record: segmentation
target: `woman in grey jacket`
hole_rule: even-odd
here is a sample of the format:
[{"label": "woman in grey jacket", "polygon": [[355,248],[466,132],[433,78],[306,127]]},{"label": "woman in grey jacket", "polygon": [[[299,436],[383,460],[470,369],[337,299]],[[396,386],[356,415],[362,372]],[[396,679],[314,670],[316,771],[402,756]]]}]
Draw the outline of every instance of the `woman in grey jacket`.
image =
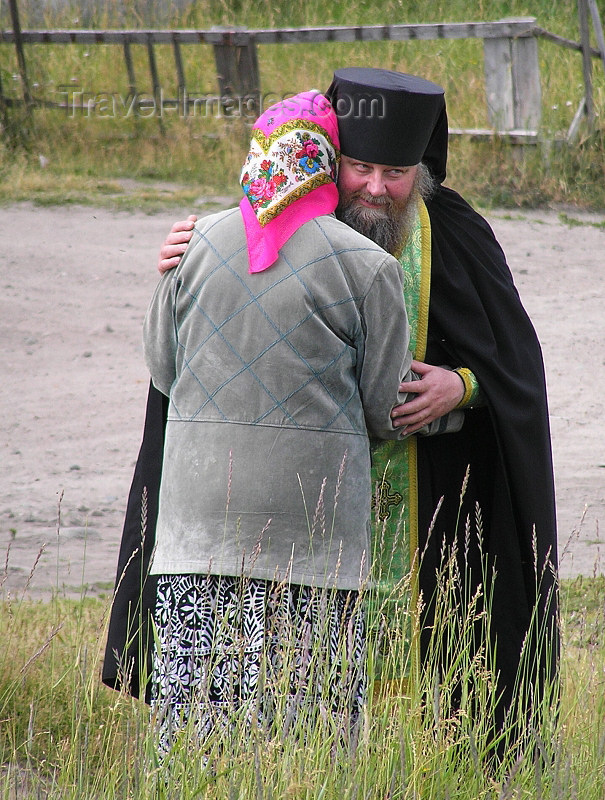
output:
[{"label": "woman in grey jacket", "polygon": [[152,676],[152,705],[159,719],[160,748],[164,753],[190,718],[201,743],[212,734],[229,732],[238,716],[268,726],[276,713],[276,697],[286,683],[286,719],[304,718],[305,708],[320,711],[350,732],[363,703],[365,638],[362,594],[369,575],[370,461],[368,434],[385,439],[403,435],[391,425],[390,409],[405,399],[397,390],[410,371],[409,336],[400,269],[394,257],[332,216],[337,203],[338,132],[335,116],[323,95],[309,91],[271,107],[257,120],[242,177],[243,197],[239,207],[206,217],[196,225],[192,241],[178,268],[161,278],[143,326],[145,355],[154,385],[170,398],[152,573],[159,576],[155,617],[159,643]]}]

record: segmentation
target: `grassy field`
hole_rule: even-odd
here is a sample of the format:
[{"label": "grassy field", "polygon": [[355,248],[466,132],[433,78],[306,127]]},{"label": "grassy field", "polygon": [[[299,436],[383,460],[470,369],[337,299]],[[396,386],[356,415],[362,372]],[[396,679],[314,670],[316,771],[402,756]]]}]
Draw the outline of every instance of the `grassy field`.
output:
[{"label": "grassy field", "polygon": [[[0,202],[31,200],[44,203],[93,202],[120,207],[141,207],[151,211],[174,203],[195,202],[200,195],[236,195],[240,165],[248,143],[249,128],[244,119],[208,114],[186,118],[176,109],[160,119],[149,111],[138,117],[129,112],[128,81],[121,48],[109,45],[27,45],[28,77],[36,97],[66,101],[71,107],[63,110],[37,109],[28,120],[22,109],[10,107],[4,111],[4,133],[0,145]],[[500,141],[481,142],[458,136],[451,140],[448,182],[478,205],[515,207],[560,204],[597,210],[605,208],[605,143],[602,116],[605,105],[605,74],[602,61],[593,59],[594,97],[598,115],[594,129],[583,128],[573,147],[562,141],[584,93],[580,54],[541,39],[539,49],[543,101],[540,145],[514,149]],[[479,1],[470,12],[467,2],[433,3],[363,0],[328,6],[315,0],[298,4],[265,0],[212,0],[187,4],[126,2],[82,0],[81,4],[42,5],[34,0],[20,0],[21,27],[74,28],[182,27],[210,29],[214,24],[253,27],[481,21],[532,15],[542,28],[578,42],[577,0],[519,2]],[[380,66],[420,74],[444,85],[452,128],[487,128],[481,40],[442,40],[434,41],[268,45],[258,46],[262,93],[274,97],[312,87],[327,88],[334,68],[351,64]],[[212,48],[204,44],[181,47],[189,93],[216,94],[217,88]],[[5,94],[16,99],[21,92],[14,46],[0,44],[0,76]],[[178,96],[173,55],[170,46],[155,46],[163,95]],[[142,45],[131,46],[140,93],[152,96],[146,50]],[[73,103],[93,98],[99,101],[91,112],[73,111]],[[6,5],[2,6],[2,25],[11,28]]]},{"label": "grassy field", "polygon": [[[562,703],[558,721],[547,704],[543,724],[529,735],[536,749],[494,766],[481,724],[481,712],[472,716],[464,706],[459,714],[447,715],[440,710],[449,687],[445,682],[438,695],[429,675],[424,675],[410,696],[375,696],[369,706],[358,748],[353,754],[334,745],[334,732],[324,721],[304,728],[304,735],[281,736],[279,729],[268,739],[257,731],[242,730],[222,753],[216,743],[211,771],[183,743],[177,746],[170,765],[157,763],[147,705],[102,686],[99,675],[111,598],[85,598],[75,602],[55,595],[49,603],[4,594],[0,602],[0,798],[59,798],[69,800],[124,798],[339,798],[400,798],[404,800],[476,800],[480,798],[539,798],[543,800],[602,800],[605,789],[605,578],[577,578],[562,585]],[[490,683],[477,665],[463,666],[465,681],[482,677],[485,687]]]}]

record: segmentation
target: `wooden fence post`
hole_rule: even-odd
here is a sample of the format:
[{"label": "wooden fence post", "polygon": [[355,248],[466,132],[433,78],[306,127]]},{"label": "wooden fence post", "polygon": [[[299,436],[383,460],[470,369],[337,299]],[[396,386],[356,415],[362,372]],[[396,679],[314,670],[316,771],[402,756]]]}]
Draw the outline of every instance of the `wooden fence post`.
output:
[{"label": "wooden fence post", "polygon": [[[222,41],[213,46],[221,100],[225,114],[230,115],[233,111],[233,99],[242,105],[246,116],[256,118],[260,112],[260,83],[256,47],[253,37],[240,30],[235,31],[231,29],[223,32]],[[238,35],[238,44],[234,45],[233,38],[234,32]],[[211,29],[221,31],[220,27]],[[244,44],[239,43],[243,38]]]},{"label": "wooden fence post", "polygon": [[590,41],[590,14],[602,61],[605,68],[605,41],[599,13],[595,0],[578,0],[578,13],[581,45],[583,76],[585,92],[567,133],[567,141],[571,143],[577,140],[582,122],[586,118],[590,129],[594,129],[595,115],[592,81],[592,49]]},{"label": "wooden fence post", "polygon": [[9,120],[6,99],[4,95],[1,70],[0,73],[0,124],[5,132],[8,134],[9,130]]},{"label": "wooden fence post", "polygon": [[163,115],[163,97],[161,85],[159,79],[152,38],[148,36],[147,43],[147,47],[148,59],[152,84],[155,107],[155,114],[157,118],[160,134],[163,136],[165,132],[162,115]]},{"label": "wooden fence post", "polygon": [[597,5],[596,0],[588,0],[588,4],[591,16],[597,44],[600,51],[602,63],[605,69],[605,38]]},{"label": "wooden fence post", "polygon": [[591,127],[595,118],[592,85],[592,63],[588,9],[586,0],[578,0],[578,13],[582,58],[582,62],[584,86],[584,95],[567,135],[568,140],[574,139],[577,133],[577,129],[584,114],[588,119]]},{"label": "wooden fence post", "polygon": [[129,90],[132,96],[134,109],[136,115],[138,112],[137,95],[136,80],[130,45],[129,41],[124,41],[123,46],[123,50],[127,72],[129,85]]},{"label": "wooden fence post", "polygon": [[17,4],[17,0],[9,0],[10,12],[19,69],[22,85],[23,99],[29,114],[32,104],[32,100],[27,75],[26,63],[24,54],[22,37]]},{"label": "wooden fence post", "polygon": [[181,54],[180,45],[177,39],[174,36],[172,41],[177,79],[178,93],[179,99],[185,96],[186,87],[183,63]]},{"label": "wooden fence post", "polygon": [[[541,91],[537,39],[533,34],[511,38],[484,38],[484,60],[487,106],[490,123],[497,130],[508,131],[525,129],[538,131],[541,118]],[[535,25],[535,18],[522,18],[509,21],[527,22],[529,31]]]}]

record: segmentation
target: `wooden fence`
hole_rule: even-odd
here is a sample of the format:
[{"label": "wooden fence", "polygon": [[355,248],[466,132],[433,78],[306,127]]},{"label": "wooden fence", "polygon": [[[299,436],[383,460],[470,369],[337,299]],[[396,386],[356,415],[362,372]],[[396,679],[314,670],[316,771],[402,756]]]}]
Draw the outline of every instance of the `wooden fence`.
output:
[{"label": "wooden fence", "polygon": [[[489,127],[485,129],[452,129],[450,133],[482,136],[501,135],[516,141],[536,141],[541,118],[541,89],[537,39],[543,38],[562,46],[582,51],[586,94],[576,116],[593,113],[589,66],[593,57],[605,58],[605,46],[594,0],[579,0],[580,7],[585,6],[584,28],[580,14],[582,41],[578,43],[550,33],[539,27],[533,17],[476,23],[379,25],[371,26],[290,28],[263,30],[239,29],[179,30],[19,30],[16,0],[10,0],[13,13],[13,31],[0,31],[0,43],[13,43],[17,50],[22,90],[22,102],[31,107],[37,103],[30,89],[23,45],[68,44],[100,44],[121,46],[131,95],[137,97],[137,78],[133,67],[132,46],[146,47],[154,101],[166,106],[185,101],[185,111],[189,103],[181,53],[181,45],[202,44],[212,46],[215,59],[219,97],[227,114],[235,98],[244,99],[249,109],[258,111],[261,99],[257,47],[273,44],[303,44],[329,42],[363,42],[477,38],[483,40],[485,87]],[[163,98],[154,47],[161,44],[172,45],[179,98]],[[588,26],[590,12],[599,43],[599,49],[591,48]],[[0,103],[7,104],[0,84]],[[44,105],[62,105],[44,101]]]}]

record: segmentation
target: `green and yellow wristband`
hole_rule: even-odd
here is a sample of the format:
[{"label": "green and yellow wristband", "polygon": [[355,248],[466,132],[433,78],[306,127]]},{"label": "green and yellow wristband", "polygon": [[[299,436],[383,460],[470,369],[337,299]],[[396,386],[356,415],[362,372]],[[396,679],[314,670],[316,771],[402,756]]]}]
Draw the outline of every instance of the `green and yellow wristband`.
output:
[{"label": "green and yellow wristband", "polygon": [[462,398],[455,408],[458,409],[467,407],[473,404],[479,396],[479,386],[476,377],[470,369],[463,367],[459,367],[452,370],[459,375],[464,385],[464,394]]}]

